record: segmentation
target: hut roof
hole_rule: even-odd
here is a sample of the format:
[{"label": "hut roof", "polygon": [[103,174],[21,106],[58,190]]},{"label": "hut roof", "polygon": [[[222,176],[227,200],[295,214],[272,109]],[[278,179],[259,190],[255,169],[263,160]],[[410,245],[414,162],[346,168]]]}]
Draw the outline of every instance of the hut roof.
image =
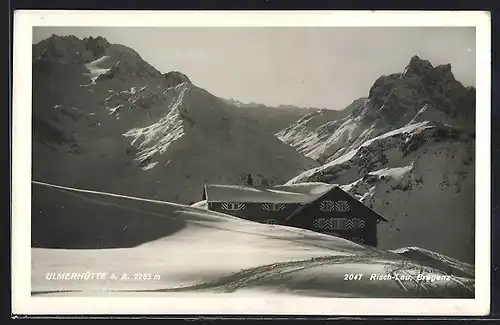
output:
[{"label": "hut roof", "polygon": [[369,211],[373,216],[382,221],[388,222],[385,218],[361,202],[344,191],[336,184],[330,184],[319,182],[309,182],[290,185],[264,186],[218,185],[220,184],[211,184],[205,185],[204,192],[204,199],[208,202],[227,202],[250,203],[293,203],[302,205],[286,219],[290,219],[301,213],[306,207],[334,189],[341,191],[345,198],[357,202]]},{"label": "hut roof", "polygon": [[207,202],[230,202],[253,203],[291,203],[306,204],[314,201],[336,187],[338,185],[316,182],[306,183],[288,185],[266,186],[250,186],[228,185],[214,185],[216,184],[205,185],[205,194]]}]

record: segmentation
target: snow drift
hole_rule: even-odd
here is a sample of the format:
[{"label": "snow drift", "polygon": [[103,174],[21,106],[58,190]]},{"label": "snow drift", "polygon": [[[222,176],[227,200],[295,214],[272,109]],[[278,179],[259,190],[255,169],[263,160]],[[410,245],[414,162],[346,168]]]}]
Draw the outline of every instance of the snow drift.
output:
[{"label": "snow drift", "polygon": [[[340,238],[289,227],[265,225],[189,206],[80,190],[39,183],[34,183],[33,221],[38,225],[32,228],[32,295],[120,295],[124,293],[139,295],[158,294],[207,293],[214,294],[256,292],[263,295],[276,294],[333,297],[474,297],[474,278],[448,263],[430,265],[424,261],[406,257],[401,254],[365,247]],[[86,272],[106,274],[105,278],[89,280],[80,279],[64,280],[65,273],[70,276]],[[350,273],[363,275],[356,280],[346,281],[343,276]],[[134,274],[150,274],[150,280],[134,280]],[[112,274],[118,276],[120,280],[110,278]],[[123,273],[128,274],[128,279],[122,278]]]}]

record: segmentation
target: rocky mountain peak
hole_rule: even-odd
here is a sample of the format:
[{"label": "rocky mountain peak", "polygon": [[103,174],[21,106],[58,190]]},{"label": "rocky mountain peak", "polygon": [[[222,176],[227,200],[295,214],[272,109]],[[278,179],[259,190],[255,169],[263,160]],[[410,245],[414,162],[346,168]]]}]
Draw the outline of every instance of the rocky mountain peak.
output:
[{"label": "rocky mountain peak", "polygon": [[33,61],[55,62],[65,64],[84,64],[92,61],[104,55],[111,45],[104,37],[91,37],[80,39],[74,35],[62,36],[53,34],[52,36],[38,43],[33,45]]},{"label": "rocky mountain peak", "polygon": [[81,40],[74,36],[60,36],[53,34],[52,36],[38,43],[33,45],[33,61],[41,61],[54,62],[54,61],[62,63],[76,62],[80,61],[79,49],[83,49]]},{"label": "rocky mountain peak", "polygon": [[442,80],[445,81],[456,81],[454,76],[452,72],[452,69],[451,64],[447,63],[449,64],[440,65],[436,67],[434,71],[437,77]]},{"label": "rocky mountain peak", "polygon": [[163,74],[167,87],[172,87],[180,84],[186,82],[191,84],[191,82],[189,78],[184,74],[178,71],[170,71],[170,72]]},{"label": "rocky mountain peak", "polygon": [[99,80],[112,79],[118,76],[123,80],[133,77],[161,77],[161,73],[145,61],[136,51],[129,47],[119,44],[110,43],[106,38],[100,36],[96,37],[86,37],[81,39],[73,35],[65,36],[52,35],[52,36],[38,43],[33,45],[33,64],[47,71],[57,71],[51,65],[71,65],[74,70],[81,70],[84,74],[91,67],[91,74],[99,70],[109,70],[101,76],[99,76]]},{"label": "rocky mountain peak", "polygon": [[85,64],[93,61],[111,53],[115,54],[120,54],[119,56],[127,55],[131,57],[140,57],[138,53],[131,49],[125,46],[110,43],[107,39],[100,36],[96,37],[86,37],[81,39],[73,35],[61,36],[53,34],[52,36],[33,45],[33,61],[49,61],[63,63],[68,63]]},{"label": "rocky mountain peak", "polygon": [[84,38],[82,41],[87,51],[86,51],[82,53],[87,54],[87,57],[84,57],[84,61],[88,62],[96,59],[104,55],[107,49],[111,44],[104,38],[99,36],[99,37],[94,38],[91,36],[87,38]]},{"label": "rocky mountain peak", "polygon": [[106,38],[99,36],[95,38],[91,36],[89,37],[83,38],[82,41],[90,46],[107,47],[110,45],[110,44]]},{"label": "rocky mountain peak", "polygon": [[455,78],[452,72],[452,68],[450,63],[439,65],[435,67],[427,60],[424,60],[419,57],[415,55],[411,59],[404,72],[403,77],[407,79],[407,80],[413,78],[417,82],[421,82],[426,89],[431,90],[440,84],[445,84],[450,82],[454,82],[458,83]]},{"label": "rocky mountain peak", "polygon": [[369,91],[370,106],[363,112],[368,120],[380,119],[381,125],[387,125],[399,127],[409,122],[408,118],[416,115],[426,103],[442,114],[454,119],[458,117],[465,122],[464,126],[468,128],[471,120],[472,107],[474,106],[473,93],[456,80],[452,72],[451,64],[445,64],[434,67],[428,60],[421,59],[418,55],[414,55],[402,73],[395,73],[379,77]]},{"label": "rocky mountain peak", "polygon": [[431,61],[421,59],[418,55],[414,55],[405,69],[405,75],[410,75],[414,74],[422,77],[428,74],[432,74],[434,69],[434,68],[430,62]]}]

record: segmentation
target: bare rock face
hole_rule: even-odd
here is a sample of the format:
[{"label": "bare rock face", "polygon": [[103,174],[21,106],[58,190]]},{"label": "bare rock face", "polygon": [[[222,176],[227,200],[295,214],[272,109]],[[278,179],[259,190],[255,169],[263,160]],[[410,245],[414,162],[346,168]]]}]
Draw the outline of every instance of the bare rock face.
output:
[{"label": "bare rock face", "polygon": [[82,54],[85,63],[93,61],[104,55],[107,49],[111,45],[105,38],[99,37],[95,38],[91,37],[82,39],[86,50]]},{"label": "bare rock face", "polygon": [[167,87],[177,86],[178,85],[186,82],[187,83],[191,83],[190,79],[184,74],[178,71],[172,71],[165,74],[164,75],[166,82]]},{"label": "bare rock face", "polygon": [[366,112],[368,114],[375,112],[378,118],[377,125],[387,130],[386,126],[399,127],[407,123],[425,106],[441,114],[441,121],[452,124],[472,131],[474,127],[475,90],[465,87],[453,77],[450,64],[433,67],[429,61],[421,59],[417,56],[413,56],[404,72],[380,77],[371,88],[369,94],[370,104]]},{"label": "bare rock face", "polygon": [[51,37],[38,43],[33,46],[33,59],[35,60],[52,61],[69,64],[70,63],[88,63],[102,56],[111,45],[106,39],[101,37],[93,38],[94,37],[85,38],[81,40],[74,36],[64,36],[52,35]]}]

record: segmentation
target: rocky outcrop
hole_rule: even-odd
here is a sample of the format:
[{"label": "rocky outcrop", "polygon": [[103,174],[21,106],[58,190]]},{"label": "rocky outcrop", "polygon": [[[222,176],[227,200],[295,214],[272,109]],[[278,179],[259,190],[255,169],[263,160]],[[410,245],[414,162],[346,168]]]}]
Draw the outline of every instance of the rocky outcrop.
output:
[{"label": "rocky outcrop", "polygon": [[164,76],[166,80],[166,86],[169,87],[177,86],[178,85],[187,82],[187,83],[191,83],[190,79],[184,74],[178,71],[171,71],[165,74],[164,75]]}]

